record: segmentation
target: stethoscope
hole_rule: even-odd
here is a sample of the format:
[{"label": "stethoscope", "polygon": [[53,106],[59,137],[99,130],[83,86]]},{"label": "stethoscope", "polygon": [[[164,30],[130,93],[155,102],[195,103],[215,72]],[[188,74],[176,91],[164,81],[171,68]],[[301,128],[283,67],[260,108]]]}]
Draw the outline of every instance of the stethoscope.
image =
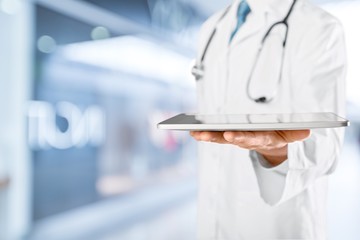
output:
[{"label": "stethoscope", "polygon": [[[281,82],[281,74],[283,66],[285,48],[287,40],[289,26],[288,25],[288,19],[292,12],[297,0],[294,0],[285,17],[280,21],[276,22],[270,26],[268,30],[263,37],[260,44],[257,54],[247,82],[247,94],[248,98],[257,103],[269,103],[274,99],[277,94],[277,87],[273,94],[267,97],[263,96],[255,98],[251,96],[250,91],[250,83],[263,49],[265,43],[272,30],[277,26],[281,25],[285,26],[285,36],[282,45],[283,50],[282,55],[280,67],[280,73],[279,78],[277,82],[278,87]],[[216,33],[218,24],[220,23],[222,19],[226,16],[229,11],[230,7],[228,7],[221,16],[217,22],[206,44],[200,59],[194,66],[191,71],[193,75],[197,81],[201,80],[203,78],[205,69],[204,66],[204,60],[208,51],[208,49]]]}]

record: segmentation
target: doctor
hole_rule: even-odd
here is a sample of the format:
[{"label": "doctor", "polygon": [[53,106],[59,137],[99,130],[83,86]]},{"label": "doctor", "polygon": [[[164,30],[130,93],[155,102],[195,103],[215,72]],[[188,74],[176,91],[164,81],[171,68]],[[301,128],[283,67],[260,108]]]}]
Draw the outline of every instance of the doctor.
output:
[{"label": "doctor", "polygon": [[[334,17],[305,0],[235,0],[230,7],[214,15],[203,25],[200,36],[200,46],[196,66],[193,71],[197,78],[198,112],[204,114],[231,113],[245,114],[249,113],[310,112],[333,112],[344,116],[345,101],[344,94],[345,66],[345,54],[343,34],[341,25]],[[336,168],[344,132],[340,129],[316,129],[311,132],[307,131],[247,132],[191,132],[192,136],[199,141],[198,239],[211,240],[263,239],[326,239],[326,207],[327,177]]]}]

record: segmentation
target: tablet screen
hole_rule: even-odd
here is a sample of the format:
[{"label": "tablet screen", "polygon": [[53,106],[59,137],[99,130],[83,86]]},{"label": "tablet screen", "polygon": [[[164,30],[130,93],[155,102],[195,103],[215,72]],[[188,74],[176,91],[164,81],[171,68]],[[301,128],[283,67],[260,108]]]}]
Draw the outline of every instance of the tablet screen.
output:
[{"label": "tablet screen", "polygon": [[336,121],[343,120],[336,115],[331,113],[303,113],[293,114],[283,113],[281,114],[235,114],[213,115],[189,115],[189,121],[192,117],[194,119],[193,123],[206,124],[225,124],[246,123],[250,124],[263,123],[290,123],[317,122]]},{"label": "tablet screen", "polygon": [[211,131],[234,130],[252,131],[269,130],[286,130],[322,128],[331,128],[348,126],[349,124],[348,120],[340,117],[333,113],[281,113],[277,114],[221,114],[217,115],[187,114],[180,114],[164,121],[158,124],[159,129],[188,130],[207,130]]}]

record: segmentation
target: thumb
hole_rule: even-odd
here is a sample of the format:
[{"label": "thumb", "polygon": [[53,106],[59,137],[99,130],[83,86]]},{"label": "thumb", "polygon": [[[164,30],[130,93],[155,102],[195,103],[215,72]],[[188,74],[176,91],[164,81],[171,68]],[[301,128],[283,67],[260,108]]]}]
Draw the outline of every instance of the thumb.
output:
[{"label": "thumb", "polygon": [[300,141],[305,139],[310,136],[311,132],[310,130],[285,130],[283,131],[278,131],[279,136],[280,135],[289,143],[297,141]]}]

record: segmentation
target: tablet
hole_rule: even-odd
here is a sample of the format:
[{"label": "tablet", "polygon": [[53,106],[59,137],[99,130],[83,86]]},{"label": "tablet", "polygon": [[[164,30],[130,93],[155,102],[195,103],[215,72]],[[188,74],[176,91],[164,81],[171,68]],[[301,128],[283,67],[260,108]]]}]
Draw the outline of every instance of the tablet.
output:
[{"label": "tablet", "polygon": [[331,128],[344,127],[349,126],[349,121],[333,113],[328,112],[326,113],[290,113],[268,114],[230,114],[212,115],[190,114],[180,114],[157,124],[159,129],[197,131],[266,131],[281,130],[299,130],[304,129]]}]

